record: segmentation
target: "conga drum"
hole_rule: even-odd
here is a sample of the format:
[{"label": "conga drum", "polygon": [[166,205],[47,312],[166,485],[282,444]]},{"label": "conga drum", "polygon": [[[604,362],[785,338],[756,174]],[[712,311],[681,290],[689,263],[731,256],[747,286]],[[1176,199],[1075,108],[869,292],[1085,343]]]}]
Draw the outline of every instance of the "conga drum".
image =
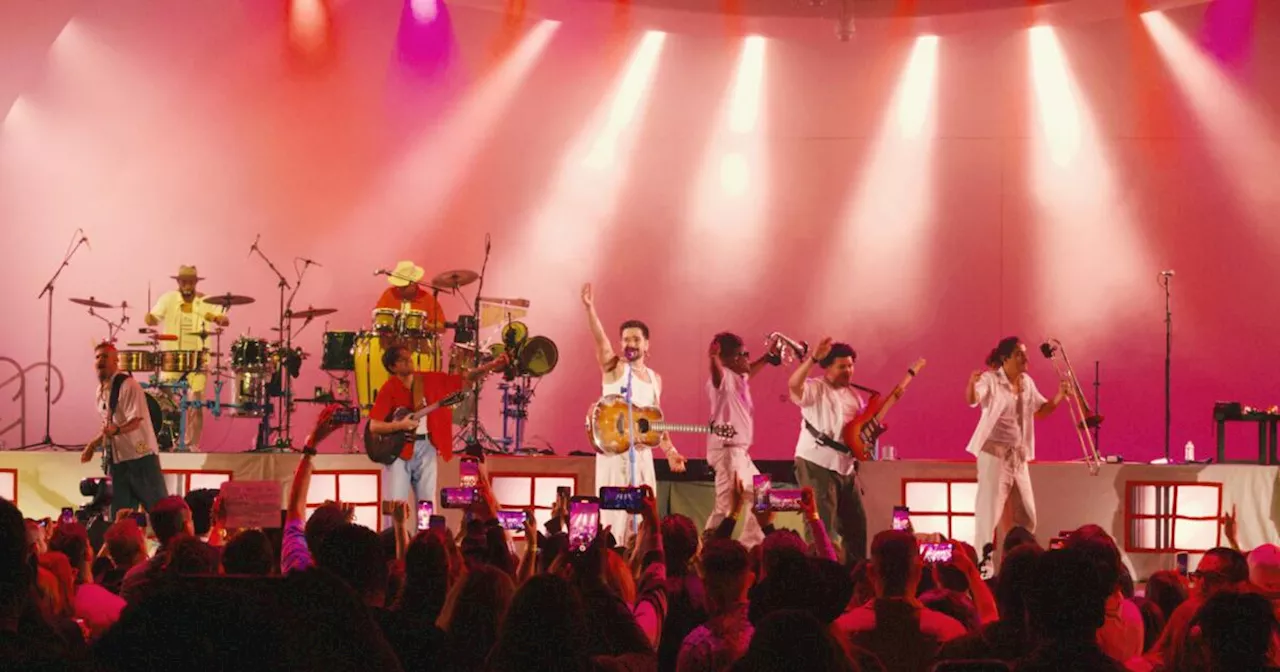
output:
[{"label": "conga drum", "polygon": [[[384,337],[374,333],[362,332],[357,339],[354,351],[355,357],[354,365],[357,389],[357,398],[363,414],[367,416],[376,399],[376,393],[390,377],[381,360],[385,347],[398,344],[412,347],[414,342],[390,337]],[[413,358],[415,371],[435,371],[433,351],[429,348],[424,350],[415,350]]]}]

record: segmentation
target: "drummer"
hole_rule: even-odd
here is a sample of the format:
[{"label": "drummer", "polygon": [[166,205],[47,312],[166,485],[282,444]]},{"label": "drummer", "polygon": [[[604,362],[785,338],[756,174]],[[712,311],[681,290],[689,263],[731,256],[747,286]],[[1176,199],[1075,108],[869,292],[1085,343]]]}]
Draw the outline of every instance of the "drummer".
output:
[{"label": "drummer", "polygon": [[423,311],[426,315],[426,326],[429,330],[438,332],[443,329],[445,318],[443,311],[435,297],[417,284],[425,275],[424,269],[409,261],[400,261],[391,272],[387,274],[388,282],[391,286],[382,293],[376,304],[375,309],[391,309],[402,313],[410,310]]},{"label": "drummer", "polygon": [[[161,351],[181,350],[192,351],[206,351],[205,338],[201,336],[209,323],[224,327],[230,324],[223,308],[206,302],[203,294],[197,291],[197,283],[204,279],[198,275],[196,267],[183,265],[173,279],[177,280],[177,289],[161,294],[145,319],[147,326],[160,326],[160,334],[172,336],[174,340],[160,340]],[[189,399],[202,402],[207,379],[202,370],[188,373],[161,373],[161,381],[172,382],[184,376],[189,388]],[[202,430],[203,406],[187,408],[185,443],[188,451],[198,450]]]}]

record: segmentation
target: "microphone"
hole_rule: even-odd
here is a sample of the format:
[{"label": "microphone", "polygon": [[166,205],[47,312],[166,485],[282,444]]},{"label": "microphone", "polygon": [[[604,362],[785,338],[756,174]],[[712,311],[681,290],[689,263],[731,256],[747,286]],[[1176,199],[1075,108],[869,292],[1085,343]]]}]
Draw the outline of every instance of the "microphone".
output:
[{"label": "microphone", "polygon": [[1055,351],[1055,349],[1049,342],[1045,342],[1040,345],[1040,350],[1043,356],[1047,359],[1052,359]]},{"label": "microphone", "polygon": [[1170,269],[1171,270],[1164,270],[1159,273],[1163,277],[1173,277],[1175,274],[1174,270]]},{"label": "microphone", "polygon": [[376,269],[373,274],[374,276],[385,275],[389,275],[388,271],[384,269]]},{"label": "microphone", "polygon": [[624,348],[623,356],[626,361],[630,362],[635,361],[639,356],[639,352],[637,348],[631,347]]},{"label": "microphone", "polygon": [[86,236],[82,234],[81,242],[89,249],[91,250],[91,248],[89,240]]},{"label": "microphone", "polygon": [[487,256],[490,251],[491,243],[490,234],[486,232],[485,237],[485,252]]},{"label": "microphone", "polygon": [[298,259],[302,261],[307,265],[311,265],[322,266],[322,265],[308,258],[298,257]]},{"label": "microphone", "polygon": [[251,257],[253,252],[257,250],[258,242],[260,241],[260,237],[261,233],[256,235],[254,243],[252,244],[247,257]]}]

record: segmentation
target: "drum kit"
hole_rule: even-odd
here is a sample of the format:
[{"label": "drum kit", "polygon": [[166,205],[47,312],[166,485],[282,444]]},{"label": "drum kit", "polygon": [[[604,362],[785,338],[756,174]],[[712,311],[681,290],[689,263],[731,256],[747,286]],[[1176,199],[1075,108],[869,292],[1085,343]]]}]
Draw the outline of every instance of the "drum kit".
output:
[{"label": "drum kit", "polygon": [[[489,434],[479,419],[477,400],[489,374],[476,379],[474,393],[453,410],[458,442],[468,446],[478,444],[489,451],[510,453],[523,448],[523,429],[536,381],[554,370],[559,358],[555,343],[545,336],[531,336],[522,318],[528,313],[529,301],[476,296],[476,314],[461,314],[455,322],[439,322],[422,309],[374,308],[369,329],[324,331],[319,368],[331,377],[328,391],[316,386],[314,399],[294,398],[288,381],[297,377],[308,352],[292,345],[294,321],[303,321],[299,331],[316,318],[336,313],[336,309],[316,307],[294,312],[283,301],[282,328],[272,327],[279,338],[271,340],[244,333],[230,343],[228,364],[223,364],[223,327],[178,336],[140,328],[142,340],[126,343],[118,351],[120,371],[150,375],[144,383],[161,450],[186,452],[186,409],[207,407],[215,417],[251,418],[260,421],[254,452],[289,448],[289,418],[297,402],[355,404],[367,417],[380,387],[390,376],[381,363],[382,352],[393,345],[409,348],[417,371],[442,371],[442,345],[447,331],[453,331],[453,342],[448,347],[448,373],[460,374],[508,354],[512,363],[501,371],[503,431],[500,441]],[[128,321],[126,304],[112,305],[91,297],[70,299],[109,324],[109,338],[113,341]],[[419,286],[437,296],[441,293],[455,294],[481,277],[473,271],[457,270],[439,274]],[[203,297],[205,302],[227,310],[255,302],[252,297],[227,293]],[[204,373],[213,379],[213,393],[202,399],[192,398],[192,392],[202,389]],[[122,311],[118,324],[93,311],[118,308]],[[200,338],[200,349],[173,349],[173,345],[190,342],[188,337]],[[222,388],[231,382],[231,402],[222,403]],[[348,450],[356,450],[353,433],[348,439]],[[354,381],[356,399],[350,398]]]}]

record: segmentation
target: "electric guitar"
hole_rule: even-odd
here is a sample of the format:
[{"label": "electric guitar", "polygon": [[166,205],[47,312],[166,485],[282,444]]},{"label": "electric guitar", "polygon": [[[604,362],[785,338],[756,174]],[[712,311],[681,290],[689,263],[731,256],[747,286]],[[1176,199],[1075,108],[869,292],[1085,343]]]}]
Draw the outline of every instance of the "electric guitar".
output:
[{"label": "electric guitar", "polygon": [[889,427],[881,422],[888,411],[902,395],[909,384],[925,365],[927,360],[920,358],[909,368],[909,372],[889,394],[883,397],[874,393],[864,410],[844,426],[841,433],[842,442],[851,450],[856,459],[865,461],[873,459],[873,450],[877,440]]},{"label": "electric guitar", "polygon": [[[599,453],[613,455],[627,453],[633,436],[637,449],[650,449],[660,444],[662,432],[695,433],[710,433],[725,439],[735,437],[736,431],[731,425],[710,423],[702,425],[670,423],[665,422],[663,412],[656,406],[643,407],[632,406],[629,414],[626,399],[621,395],[612,394],[603,397],[593,404],[586,417],[586,430],[588,439]],[[628,415],[633,423],[633,432],[628,432]]]},{"label": "electric guitar", "polygon": [[[413,445],[415,431],[404,430],[383,434],[376,434],[371,429],[372,418],[365,425],[363,442],[366,454],[372,461],[385,465],[393,464],[407,445]],[[460,403],[466,398],[468,391],[462,390],[450,394],[440,400],[415,411],[405,407],[396,408],[381,421],[392,422],[408,419],[418,421],[437,409],[451,407]]]}]

